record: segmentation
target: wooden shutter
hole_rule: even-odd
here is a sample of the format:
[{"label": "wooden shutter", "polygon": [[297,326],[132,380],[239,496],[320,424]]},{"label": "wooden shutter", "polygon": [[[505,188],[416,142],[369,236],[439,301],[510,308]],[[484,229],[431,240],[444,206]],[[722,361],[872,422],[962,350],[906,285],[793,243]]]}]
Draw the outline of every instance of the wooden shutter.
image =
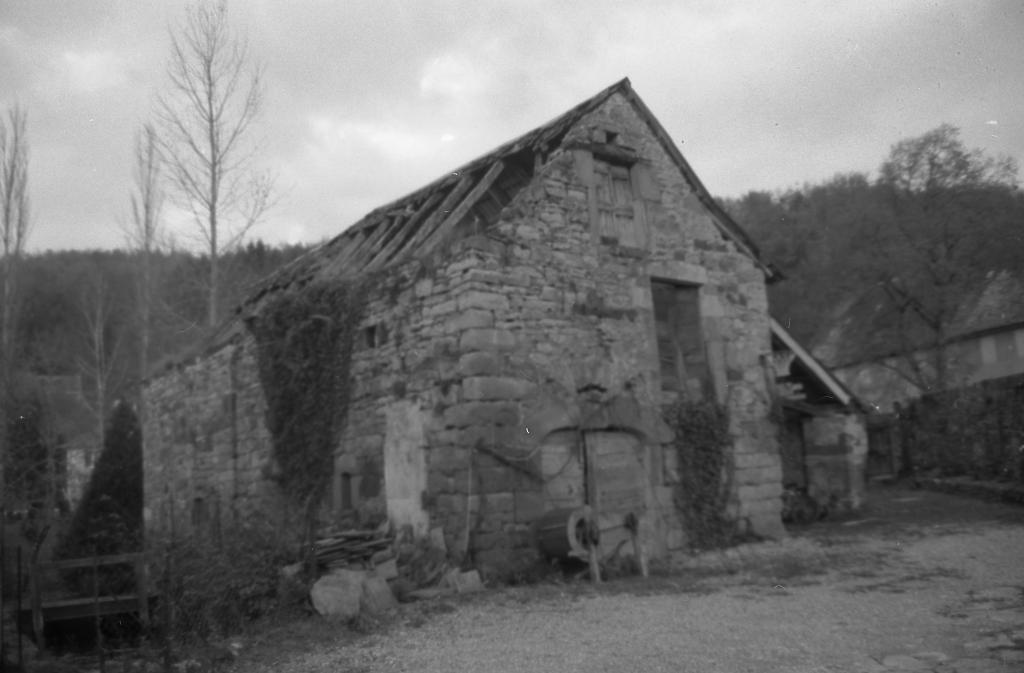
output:
[{"label": "wooden shutter", "polygon": [[659,281],[652,281],[652,292],[659,363],[663,389],[684,392],[700,397],[705,396],[709,390],[709,371],[705,349],[699,303],[699,287],[675,284]]}]

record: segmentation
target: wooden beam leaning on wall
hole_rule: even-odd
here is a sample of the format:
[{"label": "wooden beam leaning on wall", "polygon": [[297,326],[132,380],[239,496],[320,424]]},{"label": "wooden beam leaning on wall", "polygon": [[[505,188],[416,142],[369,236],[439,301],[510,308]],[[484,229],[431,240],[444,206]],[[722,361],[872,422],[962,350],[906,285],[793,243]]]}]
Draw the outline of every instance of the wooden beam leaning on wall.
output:
[{"label": "wooden beam leaning on wall", "polygon": [[504,162],[499,160],[492,165],[477,183],[462,200],[441,222],[434,232],[430,233],[424,241],[425,253],[444,241],[458,223],[470,210],[477,201],[491,186],[502,172],[504,168]]},{"label": "wooden beam leaning on wall", "polygon": [[406,247],[406,242],[412,238],[406,230],[415,228],[417,224],[423,221],[427,214],[432,212],[434,208],[441,199],[441,193],[437,192],[428,196],[419,208],[402,222],[399,229],[374,256],[367,264],[365,268],[369,270],[383,266],[396,257],[398,252]]},{"label": "wooden beam leaning on wall", "polygon": [[470,175],[464,175],[449,191],[443,200],[421,225],[416,233],[404,248],[399,251],[400,255],[414,254],[417,249],[430,235],[455,207],[473,184]]}]

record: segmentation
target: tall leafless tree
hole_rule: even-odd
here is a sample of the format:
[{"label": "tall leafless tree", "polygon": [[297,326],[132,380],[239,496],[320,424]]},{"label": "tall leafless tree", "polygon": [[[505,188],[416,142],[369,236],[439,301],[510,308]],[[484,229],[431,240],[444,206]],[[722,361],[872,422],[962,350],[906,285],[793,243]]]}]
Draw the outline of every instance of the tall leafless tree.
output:
[{"label": "tall leafless tree", "polygon": [[220,254],[238,243],[269,207],[273,181],[269,174],[255,170],[254,161],[256,147],[251,138],[254,123],[261,111],[263,100],[262,68],[251,56],[246,37],[229,26],[226,2],[201,2],[189,7],[185,24],[171,34],[171,57],[168,67],[169,87],[157,101],[161,148],[173,194],[180,205],[190,211],[198,227],[209,256],[207,323],[214,325],[219,318]]},{"label": "tall leafless tree", "polygon": [[[154,301],[155,267],[154,255],[162,245],[161,212],[163,204],[163,193],[161,187],[161,166],[156,128],[151,124],[145,124],[136,137],[132,192],[130,198],[130,219],[126,233],[129,248],[134,251],[136,258],[136,312],[138,347],[138,377],[141,383],[147,375],[150,350],[152,314]],[[140,403],[140,418],[145,415]]]},{"label": "tall leafless tree", "polygon": [[115,315],[115,305],[101,268],[97,267],[83,289],[79,304],[83,326],[84,356],[80,357],[78,364],[92,388],[91,408],[95,417],[97,444],[101,451],[105,443],[105,428],[106,414],[110,403],[111,391],[116,385],[119,374],[119,354],[122,343],[120,326]]},{"label": "tall leafless tree", "polygon": [[0,314],[0,491],[4,490],[4,469],[7,453],[8,412],[13,401],[13,363],[16,330],[17,278],[18,268],[30,228],[30,206],[28,188],[29,145],[27,135],[27,112],[18,105],[7,111],[6,118],[0,118],[0,220],[1,258],[0,275],[2,310]]}]

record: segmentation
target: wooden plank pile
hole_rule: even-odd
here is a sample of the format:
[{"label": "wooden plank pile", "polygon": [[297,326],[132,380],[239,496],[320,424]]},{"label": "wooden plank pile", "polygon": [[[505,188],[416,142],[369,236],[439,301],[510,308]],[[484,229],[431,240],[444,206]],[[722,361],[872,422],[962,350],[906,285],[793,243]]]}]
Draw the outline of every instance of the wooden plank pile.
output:
[{"label": "wooden plank pile", "polygon": [[395,538],[379,530],[371,529],[369,530],[350,530],[330,533],[325,537],[318,539],[314,544],[315,556],[318,567],[335,568],[372,565],[393,556],[392,547]]}]

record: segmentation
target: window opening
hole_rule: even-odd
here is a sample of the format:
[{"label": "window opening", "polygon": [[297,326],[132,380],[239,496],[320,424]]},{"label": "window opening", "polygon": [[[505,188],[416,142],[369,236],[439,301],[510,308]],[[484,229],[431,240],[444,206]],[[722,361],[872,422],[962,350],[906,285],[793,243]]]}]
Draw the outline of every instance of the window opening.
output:
[{"label": "window opening", "polygon": [[191,522],[193,529],[199,529],[205,526],[209,519],[209,513],[206,503],[203,498],[199,497],[193,499],[191,515]]},{"label": "window opening", "polygon": [[340,492],[340,509],[344,511],[353,510],[354,504],[352,482],[353,474],[344,471],[340,476],[339,488]]},{"label": "window opening", "polygon": [[663,390],[676,391],[696,399],[706,397],[710,387],[709,372],[705,350],[699,305],[700,286],[681,285],[663,281],[651,281],[659,367]]},{"label": "window opening", "polygon": [[362,339],[364,347],[370,349],[387,344],[388,334],[387,329],[384,323],[375,323],[364,328],[362,332]]}]

